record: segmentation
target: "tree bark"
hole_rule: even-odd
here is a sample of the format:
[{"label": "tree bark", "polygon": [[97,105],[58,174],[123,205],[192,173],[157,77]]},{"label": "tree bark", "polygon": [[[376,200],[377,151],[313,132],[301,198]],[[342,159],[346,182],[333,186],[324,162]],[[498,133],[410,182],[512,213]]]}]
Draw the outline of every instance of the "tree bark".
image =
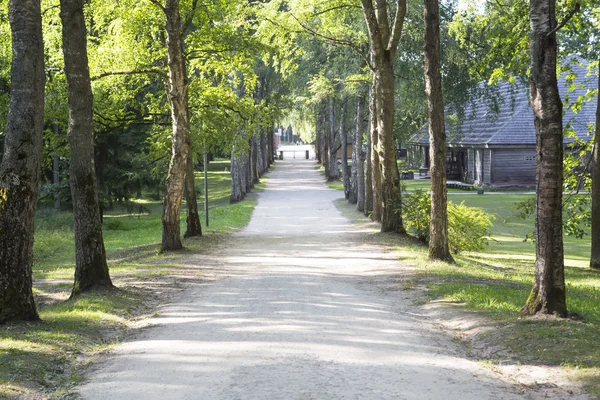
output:
[{"label": "tree bark", "polygon": [[337,138],[335,126],[335,122],[334,101],[331,97],[328,102],[329,120],[329,164],[328,168],[329,170],[328,181],[334,181],[339,179],[339,169],[337,165]]},{"label": "tree bark", "polygon": [[356,97],[356,103],[355,126],[352,145],[352,165],[349,183],[349,199],[348,197],[349,204],[357,204],[358,198],[358,170],[360,159],[360,155],[362,144],[362,135],[361,124],[362,112],[361,108],[362,106],[361,101],[362,97],[360,95]]},{"label": "tree bark", "polygon": [[163,203],[162,223],[163,229],[161,251],[176,250],[182,248],[180,233],[180,215],[182,199],[184,191],[188,156],[190,149],[190,129],[188,87],[188,80],[185,61],[183,53],[183,45],[181,33],[181,20],[179,0],[167,0],[163,9],[166,19],[166,25],[169,74],[169,82],[168,86],[171,109],[173,130],[172,135],[172,153],[166,183],[166,191]]},{"label": "tree bark", "polygon": [[202,236],[202,232],[199,214],[195,183],[195,178],[193,158],[191,150],[188,154],[187,170],[185,180],[185,190],[187,211],[186,218],[186,231],[184,235],[185,238],[198,236]]},{"label": "tree bark", "polygon": [[99,208],[94,159],[93,126],[93,99],[90,80],[87,51],[87,34],[83,9],[84,0],[60,0],[64,60],[68,94],[69,118],[68,140],[70,147],[70,184],[73,204],[76,258],[75,277],[72,296],[97,286],[102,287],[112,287],[107,264],[102,229],[102,222]]},{"label": "tree bark", "polygon": [[[600,269],[600,153],[600,94],[597,101],[596,121],[592,161],[592,215],[591,238],[591,250],[590,267],[594,269]],[[598,84],[600,89],[600,73],[599,75]]]},{"label": "tree bark", "polygon": [[44,117],[44,91],[45,83],[41,9],[39,0],[10,0],[8,7],[8,15],[10,24],[12,41],[11,92],[8,118],[5,134],[4,153],[0,170],[0,323],[15,320],[39,320],[32,291],[32,256],[34,229],[34,217],[41,171],[42,139]]},{"label": "tree bark", "polygon": [[374,77],[370,107],[371,121],[370,119],[371,157],[371,166],[372,206],[371,219],[374,221],[381,222],[382,210],[382,192],[381,167],[379,153],[379,143],[377,105],[377,93],[375,79],[377,78]]},{"label": "tree bark", "polygon": [[567,313],[565,289],[562,219],[563,155],[562,104],[558,89],[556,71],[557,45],[555,33],[549,34],[557,24],[555,14],[555,0],[530,0],[530,55],[531,59],[530,82],[530,93],[536,131],[536,187],[536,274],[534,287],[523,309],[526,314],[542,313],[559,315],[564,317]]},{"label": "tree bark", "polygon": [[236,156],[235,147],[231,154],[231,161],[230,172],[232,180],[232,190],[230,198],[230,203],[235,203],[241,201],[244,197],[244,193],[242,189],[242,178],[240,172],[240,161],[238,156]]},{"label": "tree bark", "polygon": [[425,90],[428,101],[428,118],[430,145],[431,203],[430,233],[429,248],[429,259],[453,262],[448,245],[447,191],[446,184],[446,140],[444,116],[444,108],[440,67],[440,41],[439,18],[439,7],[438,0],[424,0],[425,37],[424,62],[426,88]]},{"label": "tree bark", "polygon": [[349,199],[350,182],[350,172],[349,167],[347,161],[347,134],[344,130],[344,123],[346,106],[346,102],[344,101],[341,106],[340,115],[340,121],[338,134],[340,139],[340,152],[341,156],[342,178],[343,185],[345,197],[347,199]]},{"label": "tree bark", "polygon": [[365,216],[369,216],[373,209],[373,188],[372,175],[373,177],[372,168],[372,129],[373,123],[372,119],[374,118],[372,100],[373,95],[372,86],[369,90],[369,127],[366,131],[367,135],[366,139],[367,141],[366,145],[367,151],[365,155],[366,162],[365,173],[365,197],[364,212]]},{"label": "tree bark", "polygon": [[[374,172],[374,185],[377,185],[376,176],[380,167],[381,184],[380,199],[374,198],[374,216],[380,218],[382,232],[404,232],[401,218],[400,183],[395,151],[395,143],[393,131],[394,107],[394,67],[395,55],[402,31],[406,12],[406,0],[398,0],[395,15],[393,22],[388,21],[388,15],[389,3],[384,0],[361,0],[363,12],[368,29],[372,55],[372,62],[376,119],[378,138],[375,144],[376,138],[372,136],[374,160],[372,168]],[[376,200],[380,200],[381,208],[380,213],[375,212],[378,206]],[[376,158],[380,159],[378,163],[374,163]]]},{"label": "tree bark", "polygon": [[356,167],[353,171],[353,176],[355,170],[356,180],[356,186],[355,190],[356,194],[356,204],[358,212],[364,212],[365,206],[365,158],[366,154],[363,150],[363,138],[364,116],[364,110],[365,100],[362,95],[357,98],[357,121],[354,142],[354,146],[356,150],[356,156],[357,160]]}]

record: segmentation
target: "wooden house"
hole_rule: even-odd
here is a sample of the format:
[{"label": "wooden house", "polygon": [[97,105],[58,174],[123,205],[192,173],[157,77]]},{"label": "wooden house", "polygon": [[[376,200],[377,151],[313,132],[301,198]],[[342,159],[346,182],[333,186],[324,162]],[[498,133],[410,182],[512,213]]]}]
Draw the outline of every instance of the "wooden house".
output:
[{"label": "wooden house", "polygon": [[[527,84],[522,82],[512,84],[505,82],[483,94],[485,87],[482,85],[475,89],[470,101],[466,104],[462,118],[457,119],[451,110],[446,110],[447,160],[447,179],[461,181],[472,184],[479,184],[495,186],[530,186],[535,184],[536,150],[536,135],[533,113],[529,100],[529,89]],[[559,87],[561,98],[565,104],[563,122],[566,128],[571,128],[580,139],[587,141],[591,140],[595,123],[596,106],[597,96],[592,96],[591,100],[584,103],[578,113],[574,113],[567,105],[568,101],[574,102],[580,95],[597,88],[597,75],[588,76],[586,68],[576,65],[572,67],[574,73],[567,80],[564,73],[559,79]],[[412,136],[410,142],[414,149],[421,152],[423,160],[422,172],[429,169],[429,147],[428,126],[424,125]],[[565,146],[573,142],[573,138],[566,135],[564,139]]]}]

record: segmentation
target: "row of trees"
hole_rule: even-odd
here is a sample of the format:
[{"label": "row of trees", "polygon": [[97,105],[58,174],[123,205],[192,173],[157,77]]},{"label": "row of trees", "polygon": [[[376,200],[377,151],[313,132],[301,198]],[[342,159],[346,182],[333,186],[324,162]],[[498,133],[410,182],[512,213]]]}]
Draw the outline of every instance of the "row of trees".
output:
[{"label": "row of trees", "polygon": [[[445,119],[459,117],[471,87],[482,80],[511,79],[529,73],[538,138],[537,281],[524,311],[566,314],[562,244],[562,116],[556,81],[557,52],[580,52],[597,59],[587,33],[598,27],[598,8],[592,1],[558,0],[560,19],[556,17],[555,1],[531,0],[528,4],[515,0],[476,2],[460,12],[455,1],[358,0],[214,1],[206,4],[195,0],[90,0],[10,0],[0,27],[12,34],[0,41],[0,94],[0,122],[7,122],[0,177],[0,321],[37,318],[31,287],[31,262],[34,214],[40,181],[52,181],[51,192],[58,194],[66,163],[75,222],[77,258],[73,295],[96,286],[111,287],[101,230],[102,205],[132,197],[132,193],[164,184],[162,250],[181,249],[180,214],[183,197],[187,196],[187,236],[201,235],[192,172],[199,153],[231,154],[232,201],[240,201],[272,163],[274,123],[287,111],[305,125],[313,125],[317,152],[329,179],[338,178],[336,154],[348,140],[354,141],[353,168],[342,159],[342,177],[347,198],[389,232],[403,232],[400,185],[395,149],[414,128],[429,122],[432,182],[429,257],[451,262],[447,237],[447,197],[445,183]],[[451,104],[454,115],[444,116],[445,104]],[[556,37],[560,32],[566,45],[559,49]]]},{"label": "row of trees", "polygon": [[[446,147],[444,103],[450,104],[458,117],[472,87],[480,81],[515,80],[528,76],[537,136],[536,276],[531,295],[523,309],[526,314],[548,313],[566,316],[563,241],[563,139],[562,102],[558,92],[557,69],[561,68],[558,55],[583,54],[591,61],[590,67],[597,66],[598,55],[593,51],[598,29],[598,7],[591,2],[581,1],[494,1],[470,4],[459,12],[456,3],[425,0],[422,4],[377,0],[356,2],[338,1],[299,0],[286,2],[284,10],[278,9],[278,28],[301,37],[298,46],[307,51],[303,57],[307,93],[297,98],[315,121],[317,155],[329,180],[338,179],[337,155],[341,147],[342,179],[347,198],[372,219],[380,222],[384,232],[403,232],[398,171],[394,149],[396,140],[406,142],[408,134],[416,127],[428,121],[430,141],[431,203],[429,254],[431,259],[452,262],[447,239]],[[354,117],[352,168],[347,167],[344,155],[350,117]],[[600,235],[595,233],[591,267],[598,267],[596,254],[600,251]],[[557,38],[560,33],[564,41],[561,48]],[[362,151],[364,139],[366,143],[366,154]],[[575,108],[578,100],[570,103]]]},{"label": "row of trees", "polygon": [[15,319],[36,320],[38,316],[32,292],[32,259],[34,215],[39,195],[40,182],[52,169],[53,191],[58,201],[65,174],[60,164],[68,164],[68,184],[75,223],[75,277],[72,296],[96,287],[112,288],[102,234],[102,204],[128,199],[134,193],[164,183],[162,221],[163,229],[161,249],[167,251],[181,248],[180,214],[184,195],[187,201],[187,236],[202,235],[197,206],[194,173],[197,155],[205,153],[232,154],[232,201],[241,200],[273,162],[272,128],[283,98],[277,83],[285,73],[287,65],[260,26],[257,16],[260,5],[243,1],[220,1],[204,4],[195,0],[112,1],[54,0],[12,0],[0,12],[0,25],[11,32],[11,40],[4,38],[0,45],[3,55],[2,66],[11,65],[10,71],[2,70],[3,98],[11,102],[0,116],[7,121],[0,180],[2,191],[0,206],[0,323]]}]

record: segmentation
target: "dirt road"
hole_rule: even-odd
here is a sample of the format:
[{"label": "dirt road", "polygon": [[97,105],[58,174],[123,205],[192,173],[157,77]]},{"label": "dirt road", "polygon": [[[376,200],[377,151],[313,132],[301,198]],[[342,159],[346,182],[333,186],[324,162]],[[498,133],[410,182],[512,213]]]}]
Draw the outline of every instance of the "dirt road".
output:
[{"label": "dirt road", "polygon": [[155,326],[134,340],[120,346],[112,358],[89,376],[89,381],[78,390],[84,399],[461,399],[509,399],[523,397],[514,388],[487,369],[465,357],[462,350],[422,317],[406,293],[401,290],[384,290],[376,281],[392,282],[407,269],[383,248],[363,240],[366,234],[341,215],[332,202],[344,194],[326,188],[313,162],[301,160],[282,161],[270,175],[266,190],[261,194],[250,224],[232,240],[232,245],[217,255],[220,266],[215,272],[216,280],[184,292],[178,302],[162,307]]}]

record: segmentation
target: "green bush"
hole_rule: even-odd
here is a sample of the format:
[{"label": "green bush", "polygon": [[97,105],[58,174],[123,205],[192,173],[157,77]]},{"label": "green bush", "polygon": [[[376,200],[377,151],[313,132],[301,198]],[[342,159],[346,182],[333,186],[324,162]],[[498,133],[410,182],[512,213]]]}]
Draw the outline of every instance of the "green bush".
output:
[{"label": "green bush", "polygon": [[448,201],[448,238],[450,251],[457,254],[463,251],[482,251],[488,243],[488,238],[491,232],[491,228],[493,225],[494,216],[485,212],[481,209],[472,207],[465,206],[463,201],[458,205]]},{"label": "green bush", "polygon": [[430,218],[431,207],[429,194],[420,189],[408,194],[404,194],[402,198],[402,205],[403,219],[406,229],[411,232],[420,240],[425,243],[429,240]]},{"label": "green bush", "polygon": [[[488,243],[488,238],[495,217],[478,208],[468,207],[462,203],[458,204],[448,201],[448,243],[451,252],[457,254],[464,251],[482,251]],[[417,190],[413,193],[403,195],[403,219],[407,230],[424,242],[429,241],[429,231],[431,207],[429,194],[421,190]]]}]

